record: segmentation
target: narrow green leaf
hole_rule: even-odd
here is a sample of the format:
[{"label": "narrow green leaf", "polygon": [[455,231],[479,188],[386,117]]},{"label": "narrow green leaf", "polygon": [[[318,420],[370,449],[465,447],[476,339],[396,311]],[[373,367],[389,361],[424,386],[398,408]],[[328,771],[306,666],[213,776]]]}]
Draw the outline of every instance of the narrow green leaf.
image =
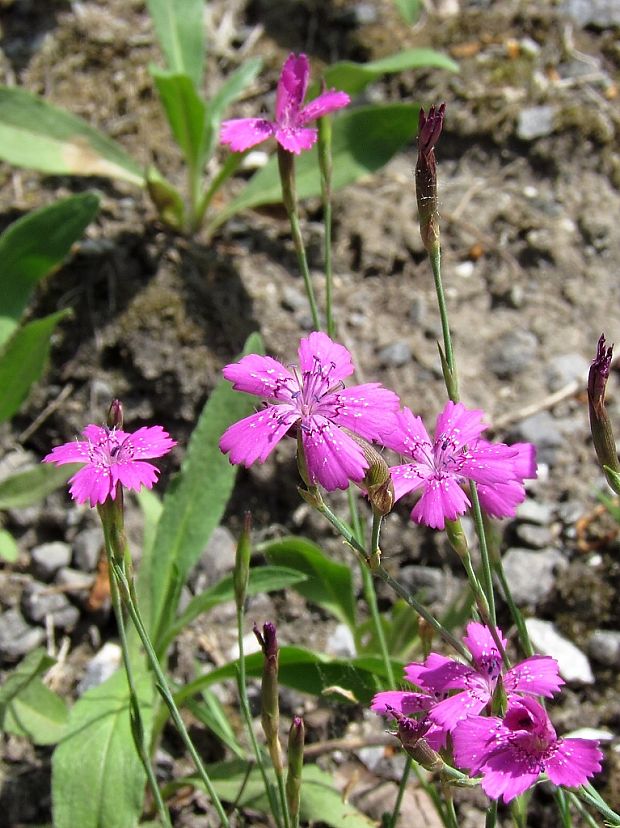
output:
[{"label": "narrow green leaf", "polygon": [[[166,492],[163,511],[159,524],[149,571],[151,595],[151,611],[147,623],[158,648],[176,614],[175,594],[200,556],[213,530],[219,523],[233,488],[236,470],[219,449],[219,438],[229,425],[251,413],[255,404],[255,398],[232,390],[231,384],[222,379],[213,391],[206,404],[191,438],[181,470]],[[263,351],[259,334],[252,334],[246,342],[244,353],[257,353]]]},{"label": "narrow green leaf", "polygon": [[310,601],[324,608],[354,631],[356,624],[355,600],[350,567],[335,562],[325,555],[319,546],[304,538],[291,536],[269,544],[264,551],[265,557],[272,563],[293,568],[305,574],[307,579],[296,585],[296,590]]},{"label": "narrow green leaf", "polygon": [[0,87],[0,158],[12,164],[52,174],[95,176],[125,180],[142,187],[144,183],[144,176],[138,164],[118,144],[87,124],[84,120],[52,105],[23,89],[16,87]]},{"label": "narrow green leaf", "polygon": [[17,561],[19,557],[19,548],[12,535],[6,530],[0,528],[0,558],[6,562],[13,563]]},{"label": "narrow green leaf", "polygon": [[18,666],[6,676],[0,689],[0,711],[23,691],[32,680],[47,670],[56,662],[47,654],[43,648],[37,648],[26,656]]},{"label": "narrow green leaf", "polygon": [[[417,131],[419,105],[398,103],[363,107],[341,113],[334,121],[332,137],[333,167],[333,189],[340,188],[374,172],[388,162],[396,152],[402,149]],[[275,155],[262,169],[253,176],[241,193],[219,212],[210,226],[210,231],[242,210],[281,201],[281,187]],[[320,195],[321,189],[316,144],[312,150],[301,154],[296,161],[296,188],[299,199]]]},{"label": "narrow green leaf", "polygon": [[[55,828],[134,828],[142,812],[145,780],[145,774],[134,747],[130,726],[127,680],[123,671],[118,671],[103,684],[85,693],[71,709],[67,733],[55,750],[52,759],[52,797]],[[146,671],[136,674],[137,690],[148,742],[151,723],[153,688],[150,676]]]},{"label": "narrow green leaf", "polygon": [[222,85],[207,104],[207,124],[206,157],[210,159],[219,137],[219,129],[223,114],[228,106],[237,99],[237,98],[256,77],[262,66],[262,60],[257,57],[246,61],[237,69],[228,76]]},{"label": "narrow green leaf", "polygon": [[240,758],[244,758],[246,753],[238,741],[230,723],[230,712],[227,712],[215,694],[207,688],[202,692],[202,700],[193,699],[188,701],[186,705],[188,709],[197,719],[214,733],[221,742]]},{"label": "narrow green leaf", "polygon": [[[314,765],[305,765],[302,770],[301,804],[300,815],[302,822],[311,824],[324,824],[336,828],[376,828],[376,824],[344,799],[342,793],[335,789],[331,775]],[[207,768],[211,779],[218,794],[224,801],[237,803],[241,808],[250,808],[261,811],[269,811],[269,805],[260,771],[246,762],[234,760],[211,765]],[[178,785],[185,783],[200,784],[196,777],[177,780]]]},{"label": "narrow green leaf", "polygon": [[61,264],[70,251],[71,247],[82,235],[87,226],[95,217],[99,208],[99,198],[93,193],[84,193],[61,200],[27,214],[10,225],[0,237],[0,347],[16,328],[25,310],[33,289],[37,282]]},{"label": "narrow green leaf", "polygon": [[201,87],[205,54],[204,25],[204,0],[147,0],[147,5],[169,70],[174,73],[187,75],[197,88]]},{"label": "narrow green leaf", "polygon": [[185,211],[185,205],[182,197],[178,190],[168,181],[162,175],[156,167],[150,165],[146,172],[146,187],[150,197],[154,204],[162,221],[175,230],[180,230],[184,227]]},{"label": "narrow green leaf", "polygon": [[27,396],[32,384],[40,378],[46,365],[49,352],[51,336],[59,321],[71,315],[71,311],[67,309],[29,323],[16,331],[6,344],[0,353],[0,387],[3,391],[0,395],[0,422],[8,420],[19,408]]},{"label": "narrow green leaf", "polygon": [[151,66],[150,70],[154,79],[174,137],[183,153],[188,166],[196,172],[200,172],[205,158],[206,144],[206,105],[199,96],[192,80],[186,75],[174,73]]},{"label": "narrow green leaf", "polygon": [[[333,64],[325,70],[324,77],[326,85],[346,92],[350,95],[355,96],[364,90],[370,83],[387,74],[393,74],[419,68],[436,68],[458,73],[459,67],[455,62],[447,56],[430,48],[411,48],[372,62],[364,63],[358,63],[350,61],[344,61]],[[308,97],[319,92],[318,83],[310,91]]]},{"label": "narrow green leaf", "polygon": [[[164,642],[169,643],[193,620],[216,606],[235,599],[232,575],[228,575],[219,582],[193,598],[183,612],[169,629]],[[299,570],[283,566],[265,566],[258,568],[251,568],[247,589],[247,595],[254,595],[284,589],[298,584],[306,580],[307,576]]]},{"label": "narrow green leaf", "polygon": [[0,481],[0,509],[25,508],[38,502],[65,483],[81,466],[81,464],[70,464],[60,467],[49,464],[42,464],[33,468],[17,473]]},{"label": "narrow green leaf", "polygon": [[39,745],[48,745],[57,743],[65,734],[68,720],[68,709],[63,699],[43,684],[39,678],[34,678],[6,707],[3,724],[3,729],[7,732],[26,737],[33,743]]},{"label": "narrow green leaf", "polygon": [[[343,699],[342,694],[330,688],[340,688],[353,696],[360,703],[369,704],[374,694],[386,687],[387,677],[384,664],[381,658],[369,656],[352,659],[342,659],[334,658],[299,647],[291,646],[281,646],[279,657],[279,683],[303,692],[318,696],[329,690],[338,699]],[[177,703],[181,703],[186,699],[219,681],[235,677],[238,668],[235,660],[200,677],[179,690],[175,696]],[[246,656],[246,675],[258,677],[262,674],[263,664],[263,653],[256,653]],[[403,662],[392,660],[394,672],[398,675],[402,674]]]},{"label": "narrow green leaf", "polygon": [[422,0],[394,0],[396,6],[400,12],[405,22],[410,25],[416,22],[420,14],[422,6]]}]

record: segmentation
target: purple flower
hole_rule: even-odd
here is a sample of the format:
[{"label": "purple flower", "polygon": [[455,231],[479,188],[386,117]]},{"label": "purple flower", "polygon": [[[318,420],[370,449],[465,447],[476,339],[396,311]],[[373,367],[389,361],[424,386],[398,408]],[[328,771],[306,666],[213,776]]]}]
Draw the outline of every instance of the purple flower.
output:
[{"label": "purple flower", "polygon": [[454,520],[470,506],[470,502],[461,485],[474,480],[479,486],[478,491],[482,507],[493,517],[514,516],[516,507],[525,497],[523,479],[536,476],[535,447],[526,443],[510,446],[500,443],[493,444],[479,438],[486,427],[482,422],[483,411],[467,409],[463,404],[449,401],[437,420],[434,441],[429,436],[420,417],[415,417],[407,407],[398,414],[398,427],[391,431],[385,429],[383,443],[401,454],[411,458],[411,462],[391,468],[396,501],[409,492],[421,490],[422,494],[411,514],[413,521],[443,530],[446,519]]},{"label": "purple flower", "polygon": [[[430,653],[423,664],[413,663],[405,667],[405,674],[409,681],[439,698],[441,693],[446,697],[434,704],[429,716],[438,726],[452,732],[457,724],[471,714],[479,714],[491,700],[500,677],[508,697],[520,693],[550,697],[565,683],[559,676],[557,662],[551,657],[536,655],[526,659],[503,673],[502,657],[487,627],[479,622],[470,622],[463,640],[472,655],[472,667],[436,653]],[[504,649],[507,643],[498,628],[498,635]],[[453,690],[462,691],[452,695],[446,695]]]},{"label": "purple flower", "polygon": [[554,784],[574,787],[585,783],[589,777],[601,770],[602,755],[596,740],[572,738],[558,738],[545,710],[537,701],[531,698],[513,696],[509,700],[508,710],[504,718],[471,716],[458,724],[452,735],[455,761],[459,767],[469,769],[472,775],[482,774],[482,788],[493,799],[502,798],[507,803],[535,784],[543,771]]},{"label": "purple flower", "polygon": [[305,54],[290,54],[283,66],[278,83],[274,122],[261,118],[249,118],[228,120],[221,123],[220,142],[229,145],[232,150],[240,152],[250,148],[274,136],[280,145],[289,152],[297,154],[312,147],[317,137],[317,129],[305,126],[311,121],[328,114],[345,106],[351,101],[345,92],[334,90],[324,92],[305,106],[303,104],[307,88],[309,75],[309,63]]},{"label": "purple flower", "polygon": [[144,460],[162,456],[169,452],[176,444],[161,426],[143,427],[132,434],[116,428],[109,428],[91,424],[83,429],[84,440],[71,442],[56,447],[42,460],[60,465],[79,462],[86,465],[70,478],[70,493],[73,499],[80,503],[88,501],[92,507],[109,499],[115,500],[118,482],[127,489],[139,490],[143,485],[150,489],[156,481],[160,471],[154,466]]},{"label": "purple flower", "polygon": [[251,354],[225,367],[222,372],[236,390],[262,397],[267,407],[229,427],[220,440],[221,451],[230,454],[231,463],[249,466],[256,461],[263,463],[277,444],[298,423],[311,485],[321,484],[327,491],[347,487],[350,481],[361,481],[368,466],[363,450],[345,430],[352,432],[368,440],[378,439],[387,421],[393,419],[399,406],[398,396],[376,382],[345,388],[342,380],[354,371],[349,351],[322,332],[314,332],[301,341],[298,349],[300,372],[294,367],[290,370],[274,358]]}]

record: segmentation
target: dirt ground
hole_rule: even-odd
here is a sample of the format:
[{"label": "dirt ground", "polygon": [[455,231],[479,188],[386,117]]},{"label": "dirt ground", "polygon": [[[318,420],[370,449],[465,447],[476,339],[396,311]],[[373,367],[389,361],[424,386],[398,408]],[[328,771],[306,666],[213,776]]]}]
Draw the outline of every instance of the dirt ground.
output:
[{"label": "dirt ground", "polygon": [[[549,594],[527,613],[552,621],[584,651],[593,629],[620,631],[618,545],[613,531],[598,548],[590,536],[579,545],[578,519],[594,513],[602,484],[589,437],[584,385],[600,332],[620,341],[620,15],[608,21],[592,12],[615,4],[589,3],[515,0],[429,0],[416,26],[405,26],[392,3],[345,0],[215,0],[206,6],[208,49],[207,92],[246,56],[261,55],[265,70],[231,115],[251,115],[269,108],[280,65],[290,51],[306,51],[316,72],[335,59],[370,60],[413,46],[433,46],[459,62],[460,72],[412,70],[374,84],[367,94],[372,101],[447,102],[445,129],[438,150],[444,275],[464,403],[486,410],[499,438],[537,441],[543,465],[531,499],[549,508],[549,545],[566,561]],[[49,177],[0,165],[0,227],[28,210],[66,194],[93,187],[102,195],[102,211],[73,258],[40,289],[32,310],[35,315],[69,306],[75,311],[55,340],[50,371],[10,426],[0,430],[0,447],[7,453],[21,447],[39,457],[101,417],[112,395],[124,399],[128,423],[161,422],[181,444],[167,470],[173,471],[202,406],[225,364],[238,352],[250,331],[261,330],[268,352],[290,362],[310,319],[284,215],[277,208],[235,217],[214,240],[178,238],[161,226],[146,196],[128,185]],[[419,238],[412,172],[416,153],[413,141],[378,174],[335,194],[334,259],[338,338],[353,351],[361,380],[381,380],[431,424],[445,398],[435,343],[440,332],[431,273]],[[145,166],[153,158],[168,177],[181,184],[184,173],[161,112],[147,65],[161,61],[149,17],[139,0],[77,2],[9,0],[0,4],[2,82],[21,84],[103,129]],[[339,556],[342,547],[325,525],[300,504],[290,450],[282,446],[267,465],[242,472],[227,522],[234,532],[243,509],[251,508],[259,531],[273,533],[277,525],[312,537]],[[9,514],[7,527],[17,535],[23,555],[17,567],[0,566],[0,603],[4,610],[20,602],[19,584],[30,574],[29,552],[36,543],[70,537],[75,528],[96,525],[87,510],[71,509],[71,526],[66,518],[66,496],[59,493],[27,521]],[[1,796],[10,825],[49,821],[49,750],[31,750],[6,737],[2,774],[23,780]],[[595,683],[570,686],[555,722],[565,730],[586,724],[620,735],[617,665],[594,662]],[[407,504],[400,504],[385,525],[384,552],[395,574],[410,564],[435,567],[457,579],[458,569],[440,537],[410,525]],[[321,216],[318,201],[304,204],[304,228],[321,295]],[[66,690],[71,695],[85,659],[96,649],[86,623],[70,638],[75,668]],[[611,741],[603,780],[611,807],[620,808],[620,768]],[[462,826],[483,825],[479,798],[461,803]],[[289,608],[289,639],[306,631],[305,607]],[[553,827],[556,818],[543,800],[530,824]],[[608,392],[611,415],[620,423],[620,396],[614,375]],[[515,521],[506,527],[506,546],[526,546]],[[192,803],[179,811],[178,825],[201,824]],[[49,416],[23,440],[24,430],[51,404]],[[329,634],[327,622],[313,632],[313,645]],[[28,785],[37,792],[37,808],[28,801]],[[98,632],[104,639],[115,632],[105,623]],[[341,730],[343,714],[327,708]],[[383,608],[389,605],[390,593],[379,591]],[[239,186],[233,181],[223,200]]]}]

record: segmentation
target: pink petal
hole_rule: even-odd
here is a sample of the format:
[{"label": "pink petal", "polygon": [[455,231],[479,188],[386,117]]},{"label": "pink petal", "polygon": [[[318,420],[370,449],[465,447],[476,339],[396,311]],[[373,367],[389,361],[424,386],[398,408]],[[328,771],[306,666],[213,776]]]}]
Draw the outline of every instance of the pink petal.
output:
[{"label": "pink petal", "polygon": [[116,491],[110,469],[106,467],[85,466],[70,478],[70,496],[79,503],[89,502],[91,507],[103,502],[109,498],[114,499]]},{"label": "pink petal", "polygon": [[535,479],[537,476],[536,447],[530,443],[516,443],[511,445],[511,448],[517,451],[517,455],[514,461],[514,470],[518,478],[523,479]]},{"label": "pink petal", "polygon": [[452,733],[452,737],[455,761],[459,768],[470,770],[472,774],[477,774],[487,758],[489,751],[495,749],[507,732],[500,719],[496,717],[471,716],[465,720],[459,722]]},{"label": "pink petal", "polygon": [[88,462],[89,458],[89,451],[90,447],[88,441],[74,441],[56,447],[48,454],[44,457],[42,462],[54,463],[60,465],[76,462]]},{"label": "pink petal", "polygon": [[426,484],[427,475],[430,473],[427,467],[416,464],[406,464],[401,466],[390,467],[390,473],[393,482],[396,502],[406,494],[417,490]]},{"label": "pink petal", "polygon": [[464,462],[460,465],[460,470],[463,475],[479,484],[490,485],[501,483],[515,479],[514,465],[517,454],[516,450],[504,444],[498,443],[492,444],[481,442],[469,449]]},{"label": "pink petal", "polygon": [[431,719],[439,726],[449,731],[454,730],[458,723],[464,720],[469,716],[479,714],[490,700],[491,696],[487,686],[486,688],[480,680],[479,686],[454,695],[438,703],[430,712]]},{"label": "pink petal", "polygon": [[275,132],[275,138],[282,147],[289,152],[299,155],[303,151],[308,150],[315,144],[317,137],[317,130],[313,128],[291,127],[278,127]]},{"label": "pink petal", "polygon": [[414,662],[405,666],[404,671],[405,676],[408,681],[413,684],[421,687],[425,690],[430,688],[425,688],[420,679],[420,675],[425,669],[425,665],[422,663]]},{"label": "pink petal", "polygon": [[379,714],[389,715],[388,707],[405,715],[422,711],[427,711],[433,706],[434,702],[432,698],[426,694],[403,691],[386,691],[375,694],[371,704],[371,710]]},{"label": "pink petal", "polygon": [[435,433],[435,440],[448,439],[458,449],[474,441],[488,426],[481,421],[485,413],[481,410],[469,410],[461,403],[455,403],[449,400],[437,419]]},{"label": "pink petal", "polygon": [[132,434],[128,435],[124,442],[125,445],[129,444],[133,450],[133,457],[137,459],[154,458],[159,457],[167,453],[177,444],[161,426],[152,426],[150,427],[142,427]]},{"label": "pink petal", "polygon": [[222,372],[224,377],[233,383],[233,389],[262,397],[289,401],[294,390],[298,389],[298,382],[289,370],[278,361],[268,356],[249,354],[236,363],[225,366]]},{"label": "pink petal", "polygon": [[540,774],[538,770],[532,771],[532,758],[508,745],[504,750],[499,751],[487,760],[482,769],[483,777],[481,785],[486,794],[497,801],[501,796],[506,804],[536,783]]},{"label": "pink petal", "polygon": [[[475,662],[479,665],[491,655],[501,658],[499,651],[490,631],[486,625],[473,621],[468,623],[467,628],[467,632],[463,639],[463,641],[469,650]],[[500,629],[496,628],[497,633],[503,648],[505,649],[507,645],[507,640],[503,635]]]},{"label": "pink petal", "polygon": [[234,464],[242,464],[248,468],[254,461],[264,462],[277,444],[285,435],[293,423],[297,421],[299,417],[298,413],[291,407],[286,405],[275,405],[247,417],[230,426],[224,433],[220,440],[219,446],[223,453],[230,453],[230,462]]},{"label": "pink petal", "polygon": [[112,431],[104,427],[93,424],[89,424],[82,431],[83,436],[94,445],[98,445],[102,443],[106,444],[112,432],[116,435],[115,439],[120,443],[130,434],[119,429],[116,429]]},{"label": "pink petal", "polygon": [[283,65],[277,87],[275,113],[278,124],[283,122],[294,123],[305,97],[309,76],[309,61],[305,54],[296,55],[291,53]]},{"label": "pink petal", "polygon": [[328,491],[338,489],[346,489],[351,481],[360,482],[368,466],[361,447],[350,438],[347,434],[320,415],[315,415],[302,423],[302,439],[310,481],[314,484],[318,483]]},{"label": "pink petal", "polygon": [[335,394],[336,412],[332,420],[368,440],[380,440],[382,436],[390,426],[396,427],[396,415],[400,402],[398,396],[393,392],[383,387],[378,383],[368,383],[344,389]]},{"label": "pink petal", "polygon": [[507,692],[518,692],[549,697],[553,696],[565,683],[558,673],[558,664],[556,660],[547,656],[536,655],[526,659],[508,670],[504,678],[504,686]]},{"label": "pink petal", "polygon": [[551,781],[558,785],[565,785],[571,787],[575,787],[586,783],[588,778],[602,769],[601,764],[603,757],[596,740],[572,738],[558,740],[555,751],[551,757],[545,760],[545,769]]},{"label": "pink petal", "polygon": [[432,443],[421,418],[413,415],[410,409],[406,407],[397,414],[396,429],[382,435],[382,441],[385,446],[404,456],[410,457],[430,467],[432,454]]},{"label": "pink petal", "polygon": [[477,490],[480,502],[483,509],[489,516],[498,518],[509,517],[513,517],[516,513],[516,506],[524,501],[526,494],[524,486],[519,482],[514,480],[507,482],[496,482],[491,485],[477,484]]},{"label": "pink petal", "polygon": [[234,152],[242,152],[266,140],[275,134],[275,125],[265,119],[258,118],[229,119],[222,122],[220,128],[220,143],[229,145]]},{"label": "pink petal", "polygon": [[454,520],[465,512],[470,503],[466,495],[453,477],[443,475],[441,478],[433,477],[428,479],[425,484],[424,493],[412,511],[412,519],[416,522],[424,524],[436,529],[443,529],[445,525],[445,519]]},{"label": "pink petal", "polygon": [[342,108],[346,106],[350,103],[350,96],[344,92],[332,89],[321,94],[304,107],[299,114],[298,121],[299,124],[304,124]]},{"label": "pink petal", "polygon": [[309,336],[301,339],[298,351],[300,368],[304,372],[312,372],[316,370],[317,365],[324,369],[329,368],[328,374],[331,382],[335,383],[354,373],[354,368],[350,352],[342,345],[335,342],[323,332],[316,331],[309,334]]},{"label": "pink petal", "polygon": [[118,480],[126,488],[138,492],[143,485],[150,489],[157,480],[159,475],[159,470],[152,464],[142,461],[133,460],[125,463],[117,463],[112,466],[112,473],[114,481]]}]

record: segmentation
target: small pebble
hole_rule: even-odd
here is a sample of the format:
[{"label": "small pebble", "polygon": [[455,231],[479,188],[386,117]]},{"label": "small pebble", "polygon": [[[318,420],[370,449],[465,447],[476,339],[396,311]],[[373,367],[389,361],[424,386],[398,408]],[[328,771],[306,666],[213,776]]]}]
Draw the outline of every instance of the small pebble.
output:
[{"label": "small pebble", "polygon": [[349,627],[344,624],[338,624],[328,638],[326,642],[325,652],[329,655],[342,658],[354,658],[357,654],[353,635]]},{"label": "small pebble", "polygon": [[83,572],[92,572],[96,570],[100,555],[103,548],[103,537],[100,528],[85,529],[77,535],[73,544],[73,562],[77,568]]},{"label": "small pebble", "polygon": [[509,549],[505,554],[503,560],[504,572],[514,600],[518,606],[534,606],[550,595],[555,586],[555,573],[558,568],[565,567],[567,563],[559,551],[554,549],[536,551],[515,547]]},{"label": "small pebble", "polygon": [[529,141],[549,135],[553,132],[554,126],[555,108],[551,106],[537,106],[524,109],[519,113],[516,131],[518,139]]},{"label": "small pebble", "polygon": [[112,642],[106,642],[96,655],[87,662],[84,676],[77,687],[78,695],[81,695],[91,688],[98,686],[108,679],[121,666],[122,652],[120,646]]},{"label": "small pebble", "polygon": [[552,622],[534,618],[528,618],[525,622],[533,646],[536,652],[555,658],[558,663],[560,675],[568,682],[572,682],[584,684],[593,684],[595,680],[588,658],[583,652],[570,641],[559,633]]},{"label": "small pebble", "polygon": [[33,627],[28,624],[18,609],[10,609],[0,615],[0,659],[12,662],[17,660],[33,650],[45,640],[45,631],[40,627]]},{"label": "small pebble", "polygon": [[22,596],[21,607],[26,618],[33,623],[45,623],[47,616],[51,617],[54,627],[71,630],[79,621],[80,613],[77,607],[70,603],[66,595],[61,592],[52,592],[48,586],[37,582],[30,582],[26,587]]},{"label": "small pebble", "polygon": [[31,553],[31,559],[34,571],[37,577],[45,581],[51,580],[57,571],[61,568],[69,565],[71,560],[71,547],[64,542],[56,541],[42,544],[34,548]]},{"label": "small pebble", "polygon": [[602,664],[607,666],[616,668],[620,667],[620,631],[598,629],[593,631],[588,643],[588,652],[591,657]]},{"label": "small pebble", "polygon": [[516,329],[510,331],[499,337],[487,362],[489,368],[499,379],[509,379],[527,369],[535,359],[538,347],[538,341],[535,335],[528,330]]},{"label": "small pebble", "polygon": [[381,364],[386,367],[400,367],[410,362],[412,358],[412,353],[410,345],[405,340],[398,340],[382,348],[379,352],[378,357]]},{"label": "small pebble", "polygon": [[454,271],[455,275],[461,278],[468,279],[474,274],[475,266],[472,261],[467,260],[459,263],[454,267]]},{"label": "small pebble", "polygon": [[528,498],[517,507],[517,519],[525,523],[529,523],[544,526],[548,525],[552,519],[552,506],[548,503],[536,501],[530,498]]},{"label": "small pebble", "polygon": [[525,523],[518,523],[515,528],[515,533],[517,537],[526,547],[530,547],[534,549],[542,549],[548,546],[553,540],[553,535],[549,527],[545,526],[541,526]]},{"label": "small pebble", "polygon": [[559,390],[571,382],[575,381],[579,382],[585,387],[587,380],[590,363],[585,357],[578,353],[570,353],[557,356],[551,359],[547,365],[545,370],[547,378],[548,391],[553,392]]},{"label": "small pebble", "polygon": [[540,463],[544,462],[550,466],[554,464],[557,450],[565,444],[565,440],[558,427],[557,422],[548,411],[542,411],[523,420],[516,426],[511,434],[512,440],[533,443],[537,449],[537,459],[539,463],[539,478],[540,476]]}]

